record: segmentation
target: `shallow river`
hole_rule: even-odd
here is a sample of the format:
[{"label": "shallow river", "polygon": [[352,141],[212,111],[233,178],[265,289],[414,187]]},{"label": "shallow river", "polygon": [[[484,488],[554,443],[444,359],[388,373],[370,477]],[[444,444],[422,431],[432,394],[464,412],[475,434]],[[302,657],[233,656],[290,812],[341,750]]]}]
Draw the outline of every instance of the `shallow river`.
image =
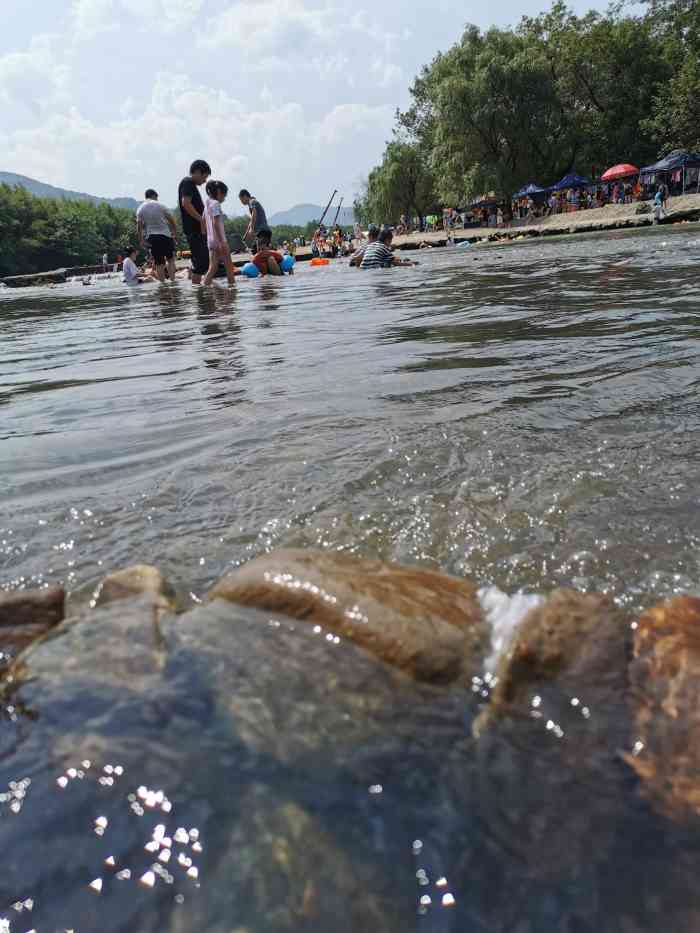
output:
[{"label": "shallow river", "polygon": [[[158,564],[178,588],[183,605],[195,604],[229,567],[283,545],[318,546],[439,568],[511,592],[546,593],[559,586],[608,592],[625,608],[637,610],[675,592],[700,592],[700,278],[700,230],[681,226],[653,231],[555,239],[521,245],[422,251],[418,268],[364,274],[338,266],[315,270],[302,263],[295,276],[278,281],[243,281],[236,290],[146,286],[129,291],[116,280],[24,291],[0,290],[0,589],[64,582],[79,604],[105,572],[140,561]],[[505,850],[509,821],[497,819],[499,834],[481,813],[470,831],[484,840],[483,866],[473,852],[455,886],[456,906],[441,912],[415,909],[424,890],[414,864],[383,859],[389,884],[412,905],[393,929],[470,931],[661,930],[666,896],[687,902],[700,926],[700,897],[685,884],[696,872],[695,839],[660,843],[656,824],[616,843],[617,872],[643,860],[618,902],[609,874],[583,873],[539,890],[534,904],[524,894],[526,853]],[[425,814],[407,789],[394,802],[398,837],[419,835]],[[211,931],[319,929],[301,910],[297,926],[207,919]],[[661,856],[681,851],[684,868],[655,886]],[[648,880],[655,912],[649,922],[630,903]],[[203,930],[166,920],[139,929]],[[449,873],[449,854],[440,854],[435,872]],[[357,828],[358,810],[349,804],[345,818]],[[282,771],[271,784],[276,795],[286,780]],[[376,817],[362,810],[376,835]],[[499,789],[507,801],[517,787]],[[519,910],[506,906],[510,890]]]}]

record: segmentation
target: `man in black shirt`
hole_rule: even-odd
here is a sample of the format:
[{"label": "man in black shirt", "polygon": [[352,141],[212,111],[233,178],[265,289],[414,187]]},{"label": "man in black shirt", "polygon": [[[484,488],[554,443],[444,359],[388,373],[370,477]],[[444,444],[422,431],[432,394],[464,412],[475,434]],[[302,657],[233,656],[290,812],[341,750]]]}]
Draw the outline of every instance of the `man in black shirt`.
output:
[{"label": "man in black shirt", "polygon": [[188,241],[191,254],[192,284],[200,284],[202,275],[207,273],[209,265],[209,255],[206,236],[206,229],[204,217],[204,205],[198,187],[206,182],[212,173],[209,164],[203,160],[195,160],[190,167],[190,174],[180,182],[178,192],[178,200],[182,219],[183,231]]}]

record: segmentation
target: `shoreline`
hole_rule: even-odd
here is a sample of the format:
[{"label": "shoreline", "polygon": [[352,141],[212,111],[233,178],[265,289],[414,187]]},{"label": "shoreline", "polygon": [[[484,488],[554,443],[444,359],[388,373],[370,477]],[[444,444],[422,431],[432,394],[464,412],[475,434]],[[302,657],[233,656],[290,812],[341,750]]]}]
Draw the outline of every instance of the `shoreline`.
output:
[{"label": "shoreline", "polygon": [[[637,213],[640,202],[630,204],[613,205],[582,211],[553,215],[532,223],[521,221],[508,228],[466,228],[453,231],[454,244],[469,243],[473,245],[519,241],[532,238],[582,233],[601,232],[622,229],[637,229],[653,226],[653,212]],[[100,265],[61,269],[44,272],[4,277],[0,282],[10,288],[65,284],[69,277],[102,273],[104,267]],[[669,197],[666,216],[659,226],[700,221],[700,193]],[[430,232],[418,232],[394,237],[394,248],[403,251],[419,250],[423,242],[434,248],[441,248],[447,245],[445,230]],[[299,247],[295,258],[299,263],[312,259],[311,247]],[[233,265],[240,268],[252,259],[251,253],[234,254]],[[185,268],[188,260],[178,260],[178,268]]]}]

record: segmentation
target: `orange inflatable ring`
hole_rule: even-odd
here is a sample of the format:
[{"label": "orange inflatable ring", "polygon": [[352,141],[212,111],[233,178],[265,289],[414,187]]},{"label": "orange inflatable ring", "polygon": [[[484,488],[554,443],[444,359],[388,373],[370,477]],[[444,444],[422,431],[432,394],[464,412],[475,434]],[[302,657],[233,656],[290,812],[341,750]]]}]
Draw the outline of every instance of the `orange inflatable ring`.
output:
[{"label": "orange inflatable ring", "polygon": [[330,264],[330,260],[328,258],[314,257],[310,262],[310,266],[324,266]]}]

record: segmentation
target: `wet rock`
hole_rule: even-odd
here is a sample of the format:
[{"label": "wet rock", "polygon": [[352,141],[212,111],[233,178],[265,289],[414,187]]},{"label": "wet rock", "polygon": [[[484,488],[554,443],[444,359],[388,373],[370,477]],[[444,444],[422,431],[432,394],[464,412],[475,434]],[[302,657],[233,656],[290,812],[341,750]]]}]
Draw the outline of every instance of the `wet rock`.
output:
[{"label": "wet rock", "polygon": [[168,583],[159,569],[151,565],[137,564],[109,575],[99,584],[94,597],[95,605],[102,606],[115,601],[141,594],[151,594],[161,608],[170,609],[175,607],[175,594],[172,586]]},{"label": "wet rock", "polygon": [[[629,788],[619,750],[629,746],[630,724],[626,706],[627,628],[625,616],[604,596],[561,590],[525,615],[499,665],[491,701],[475,722],[476,742],[457,751],[449,784],[458,789],[457,807],[479,800],[478,820],[492,847],[476,847],[465,838],[462,852],[456,855],[460,877],[472,879],[471,895],[482,902],[484,891],[509,887],[509,903],[498,910],[504,925],[488,924],[488,929],[533,931],[548,928],[547,909],[562,917],[569,910],[573,930],[597,909],[592,896],[599,886],[629,812]],[[478,763],[475,769],[466,771],[461,789],[459,775],[468,754]],[[530,919],[527,923],[521,909],[526,903]],[[520,874],[516,866],[519,862],[527,868]]]},{"label": "wet rock", "polygon": [[[465,730],[466,691],[439,689],[413,681],[343,638],[338,644],[293,619],[270,621],[269,614],[217,600],[179,617],[159,610],[156,596],[146,594],[107,605],[68,622],[17,659],[3,702],[13,711],[0,732],[0,788],[23,794],[18,811],[9,811],[10,798],[0,798],[5,849],[2,883],[3,902],[35,897],[31,923],[38,929],[98,929],[104,933],[160,933],[164,930],[203,930],[226,933],[237,926],[260,933],[329,929],[350,933],[358,928],[395,933],[412,927],[416,908],[411,845],[417,827],[431,826],[444,798],[438,779],[446,757]],[[151,841],[159,826],[172,841],[173,856],[164,864],[173,881],[155,873],[159,855]],[[201,850],[179,841],[181,828],[196,827]],[[89,885],[99,878],[101,892]]]},{"label": "wet rock", "polygon": [[631,693],[637,732],[633,752],[625,757],[641,780],[643,793],[661,813],[680,822],[700,818],[700,599],[688,596],[679,596],[648,610],[641,616],[634,635],[634,658],[630,668]]},{"label": "wet rock", "polygon": [[303,620],[310,625],[351,641],[385,661],[421,680],[439,683],[451,682],[472,673],[479,667],[488,643],[488,632],[483,620],[474,583],[417,567],[408,567],[313,550],[287,549],[255,559],[224,577],[211,591],[210,596]]},{"label": "wet rock", "polygon": [[62,587],[52,587],[44,589],[36,589],[0,595],[0,651],[11,655],[15,654],[63,620],[64,616],[65,592]]},{"label": "wet rock", "polygon": [[607,596],[596,594],[585,594],[575,591],[557,590],[543,603],[530,611],[519,625],[509,646],[498,665],[496,685],[491,697],[491,702],[480,718],[477,730],[490,720],[510,712],[538,710],[540,704],[532,706],[533,697],[547,693],[551,702],[557,697],[577,710],[591,707],[594,695],[597,708],[619,700],[625,692],[629,629],[625,616]]}]

